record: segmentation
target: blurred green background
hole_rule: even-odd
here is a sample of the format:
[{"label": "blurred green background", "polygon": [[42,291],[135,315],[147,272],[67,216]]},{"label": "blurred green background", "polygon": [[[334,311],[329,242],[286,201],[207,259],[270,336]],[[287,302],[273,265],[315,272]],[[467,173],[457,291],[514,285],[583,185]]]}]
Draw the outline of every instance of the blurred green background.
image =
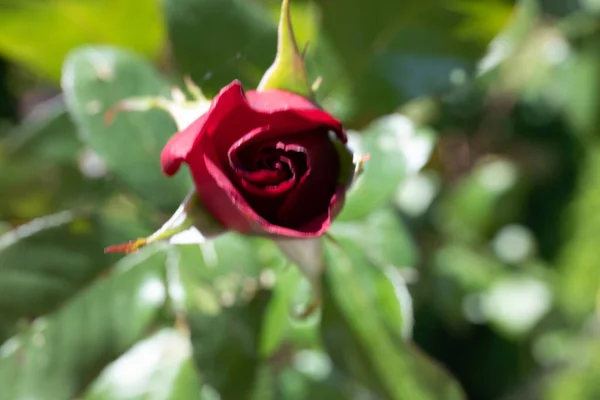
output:
[{"label": "blurred green background", "polygon": [[306,58],[311,79],[323,78],[317,101],[347,124],[353,148],[372,156],[332,231],[339,244],[326,246],[323,309],[304,321],[293,314],[311,299],[310,287],[297,268],[289,265],[270,241],[229,234],[204,245],[152,246],[128,257],[103,255],[104,246],[151,234],[173,213],[191,186],[189,175],[167,180],[159,170],[159,151],[176,129],[168,115],[159,111],[119,114],[111,126],[104,124],[103,113],[123,97],[165,95],[188,74],[210,97],[236,77],[250,90],[274,59],[279,1],[267,0],[0,0],[0,400],[201,399],[600,399],[600,315],[597,310],[600,277],[600,0],[292,0],[293,21],[299,43],[308,43]]}]

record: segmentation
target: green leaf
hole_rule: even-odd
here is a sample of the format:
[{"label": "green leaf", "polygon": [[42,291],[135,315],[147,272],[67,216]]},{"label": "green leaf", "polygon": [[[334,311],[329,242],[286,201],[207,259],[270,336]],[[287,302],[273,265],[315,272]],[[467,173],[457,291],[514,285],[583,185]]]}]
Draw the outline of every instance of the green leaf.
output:
[{"label": "green leaf", "polygon": [[[543,317],[547,315],[553,305],[552,290],[544,280],[535,278],[531,276],[515,274],[497,282],[480,297],[480,305],[481,311],[490,325],[503,335],[515,339],[527,337],[539,324]],[[527,301],[527,313],[523,309],[523,305]]]},{"label": "green leaf", "polygon": [[259,290],[253,298],[246,304],[238,304],[224,309],[218,314],[213,316],[199,313],[188,315],[188,321],[191,332],[191,337],[194,348],[194,360],[205,382],[216,389],[224,400],[246,398],[252,390],[261,361],[259,349],[263,318],[270,298],[270,292],[265,290]]},{"label": "green leaf", "polygon": [[270,357],[283,347],[290,343],[300,348],[314,348],[318,346],[318,318],[308,318],[304,320],[298,320],[294,318],[294,314],[299,314],[312,300],[311,285],[299,268],[286,263],[284,267],[277,270],[276,275],[276,284],[273,290],[273,295],[266,314],[262,336],[261,353],[266,357]]},{"label": "green leaf", "polygon": [[409,1],[405,0],[378,2],[367,0],[333,0],[321,2],[324,34],[328,37],[338,54],[345,69],[345,76],[352,85],[354,105],[352,124],[363,124],[378,116],[392,112],[399,105],[413,98],[434,93],[451,86],[451,73],[455,70],[471,70],[474,64],[483,54],[489,42],[503,27],[511,12],[511,6],[502,1],[491,1],[483,3],[477,0],[437,0]]},{"label": "green leaf", "polygon": [[160,157],[162,149],[168,140],[177,130],[174,123],[166,113],[155,110],[141,113],[135,112],[125,112],[118,114],[112,124],[108,125],[104,118],[104,113],[124,98],[165,94],[169,87],[161,78],[156,70],[139,57],[125,51],[103,47],[89,47],[72,52],[65,63],[62,82],[67,106],[79,129],[83,140],[97,153],[101,156],[117,177],[145,200],[163,209],[171,211],[176,209],[191,187],[189,175],[185,169],[172,178],[168,178],[161,172]]},{"label": "green leaf", "polygon": [[[139,230],[132,226],[131,229],[96,216],[89,217],[77,216],[67,212],[37,219],[0,237],[0,326],[14,326],[20,319],[37,317],[53,310],[88,283],[96,276],[110,266],[116,258],[102,255],[103,249],[111,240],[121,240]],[[0,329],[0,343],[5,338]]]},{"label": "green leaf", "polygon": [[117,264],[115,273],[69,301],[65,306],[53,314],[37,319],[30,329],[10,339],[0,350],[0,399],[5,400],[32,398],[65,399],[74,397],[87,385],[104,366],[124,352],[141,338],[150,327],[165,302],[164,269],[166,254],[158,248],[149,248],[143,251],[125,258]]},{"label": "green leaf", "polygon": [[380,303],[374,291],[382,289],[373,283],[382,278],[381,273],[367,261],[353,243],[343,239],[338,239],[337,243],[327,242],[326,253],[327,267],[324,279],[324,291],[321,332],[324,343],[335,366],[346,375],[351,376],[384,398],[393,399],[461,399],[463,396],[460,388],[452,379],[432,365],[428,365],[429,371],[436,371],[435,374],[421,375],[413,367],[415,363],[423,363],[412,355],[408,344],[404,342],[400,331],[389,323],[390,316],[379,312],[386,305]]},{"label": "green leaf", "polygon": [[347,199],[341,214],[338,216],[338,220],[349,220],[362,219],[375,210],[388,205],[405,175],[406,163],[401,143],[402,145],[403,129],[412,129],[412,125],[398,124],[394,117],[386,117],[370,125],[363,133],[364,137],[356,136],[350,136],[350,147],[355,154],[369,154],[370,158],[365,164],[364,172],[357,178],[347,195]]},{"label": "green leaf", "polygon": [[[265,240],[258,240],[255,246],[261,255],[263,265],[273,268],[276,283],[273,289],[273,294],[267,309],[261,335],[261,356],[266,360],[260,370],[253,393],[253,399],[262,400],[285,398],[290,399],[324,398],[331,399],[353,399],[359,396],[374,397],[368,390],[349,378],[343,376],[332,366],[328,355],[323,351],[320,336],[320,319],[318,313],[304,319],[299,319],[294,316],[313,300],[310,283],[298,267],[290,264],[272,242]],[[389,294],[388,288],[381,288],[381,294]],[[392,319],[398,320],[398,313]]]},{"label": "green leaf", "polygon": [[335,237],[345,237],[354,242],[364,253],[366,257],[375,265],[381,267],[394,266],[399,268],[414,266],[417,261],[417,251],[409,232],[398,214],[390,208],[375,210],[363,220],[343,221],[335,221],[330,231]]},{"label": "green leaf", "polygon": [[272,62],[276,47],[277,33],[275,21],[267,16],[264,9],[258,4],[242,0],[167,0],[165,3],[169,34],[172,44],[173,52],[179,68],[182,73],[191,75],[194,80],[199,83],[207,94],[213,94],[235,79],[239,79],[246,88],[253,88],[257,86],[262,76]]},{"label": "green leaf", "polygon": [[259,280],[261,266],[252,242],[247,238],[241,235],[230,233],[221,236],[214,240],[201,245],[186,245],[177,247],[179,279],[186,292],[184,308],[191,335],[195,363],[204,381],[218,392],[222,399],[235,399],[246,398],[251,391],[261,362],[260,345],[264,319],[270,297],[270,291],[263,288]]},{"label": "green leaf", "polygon": [[199,311],[209,314],[218,313],[222,306],[226,306],[251,299],[258,287],[258,281],[261,267],[256,254],[249,239],[241,235],[233,233],[227,233],[200,245],[182,245],[176,247],[179,279],[185,290],[186,295],[184,307],[188,310]]},{"label": "green leaf", "polygon": [[164,41],[164,29],[159,5],[156,1],[134,0],[124,2],[119,0],[60,0],[51,2],[43,1],[13,1],[14,7],[2,7],[0,14],[0,53],[11,59],[23,64],[35,72],[58,81],[61,74],[61,67],[65,57],[74,48],[89,44],[109,44],[130,48],[152,57],[156,56],[161,49]]},{"label": "green leaf", "polygon": [[273,89],[285,90],[299,94],[308,98],[313,96],[308,79],[306,68],[303,58],[298,48],[291,20],[289,0],[283,0],[282,3],[278,31],[278,39],[277,54],[274,62],[262,78],[258,86],[258,90]]},{"label": "green leaf", "polygon": [[587,399],[592,399],[597,398],[600,394],[600,385],[597,378],[600,373],[600,347],[596,337],[584,335],[571,339],[572,343],[560,343],[564,346],[566,345],[570,351],[565,354],[565,360],[561,360],[564,364],[566,368],[557,368],[546,376],[540,389],[542,393],[535,397],[551,400],[559,400],[568,398]]},{"label": "green leaf", "polygon": [[148,399],[157,400],[181,400],[200,399],[200,383],[191,356],[191,347],[188,337],[172,329],[163,329],[150,337],[140,342],[114,362],[107,367],[91,385],[83,399],[88,400],[144,400]]},{"label": "green leaf", "polygon": [[300,351],[291,356],[290,365],[283,366],[274,361],[271,366],[266,366],[261,369],[255,391],[254,390],[252,400],[275,400],[279,399],[294,400],[317,399],[337,400],[366,399],[376,399],[375,395],[351,380],[345,378],[331,368],[330,362],[326,354],[313,351]]},{"label": "green leaf", "polygon": [[461,288],[464,293],[477,292],[483,291],[487,289],[496,281],[506,276],[507,270],[504,265],[495,258],[493,254],[487,254],[482,251],[478,251],[468,246],[456,244],[447,244],[436,251],[434,264],[437,276],[449,279]]},{"label": "green leaf", "polygon": [[468,242],[479,240],[493,233],[497,229],[514,219],[524,187],[524,177],[515,162],[507,158],[491,157],[480,161],[470,174],[466,176],[451,189],[443,193],[436,206],[437,218],[436,222],[440,225],[440,230],[449,237]]},{"label": "green leaf", "polygon": [[23,122],[11,134],[6,137],[5,142],[7,153],[14,157],[34,157],[50,163],[73,163],[77,158],[78,153],[82,146],[76,135],[76,128],[68,114],[63,101],[57,97],[35,107]]},{"label": "green leaf", "polygon": [[466,399],[465,395],[460,386],[438,362],[431,357],[427,355],[414,344],[408,343],[406,349],[409,366],[413,376],[417,379],[422,386],[427,389],[429,398],[434,399]]},{"label": "green leaf", "polygon": [[83,146],[77,137],[75,127],[66,111],[64,104],[60,99],[56,98],[36,105],[24,121],[0,140],[0,168],[3,172],[0,176],[0,192],[11,194],[6,196],[0,196],[0,218],[17,222],[25,222],[37,217],[68,209],[74,209],[98,204],[114,191],[113,183],[104,179],[98,179],[100,175],[89,176],[82,166],[90,153],[84,152]]},{"label": "green leaf", "polygon": [[597,307],[597,297],[600,286],[600,270],[598,266],[598,242],[597,238],[600,233],[600,220],[597,215],[597,211],[600,204],[600,144],[596,142],[588,146],[588,157],[584,165],[573,201],[570,206],[570,215],[572,216],[571,231],[559,256],[558,264],[560,273],[560,279],[559,294],[562,308],[567,315],[577,321],[584,321]]},{"label": "green leaf", "polygon": [[[600,82],[600,75],[595,67],[600,56],[598,49],[594,44],[600,39],[600,33],[584,38],[580,44],[578,51],[568,58],[559,71],[549,79],[556,79],[557,74],[563,86],[558,89],[564,91],[564,110],[566,117],[576,132],[583,136],[597,136],[599,119],[597,111],[599,106],[597,93],[594,89]],[[556,96],[556,91],[549,94]]]}]

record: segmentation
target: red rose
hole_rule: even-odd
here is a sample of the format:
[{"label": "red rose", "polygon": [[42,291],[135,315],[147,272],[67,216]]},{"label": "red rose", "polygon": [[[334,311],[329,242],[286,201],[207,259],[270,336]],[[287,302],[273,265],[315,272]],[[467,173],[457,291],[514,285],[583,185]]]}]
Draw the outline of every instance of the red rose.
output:
[{"label": "red rose", "polygon": [[172,137],[163,150],[161,160],[163,171],[168,175],[176,174],[183,162],[188,164],[199,196],[207,210],[226,228],[245,233],[293,237],[315,237],[325,232],[342,207],[345,193],[351,179],[352,157],[345,145],[346,137],[340,122],[305,98],[290,92],[279,90],[249,91],[245,93],[240,83],[236,80],[222,90],[214,99],[209,110],[184,130]]}]

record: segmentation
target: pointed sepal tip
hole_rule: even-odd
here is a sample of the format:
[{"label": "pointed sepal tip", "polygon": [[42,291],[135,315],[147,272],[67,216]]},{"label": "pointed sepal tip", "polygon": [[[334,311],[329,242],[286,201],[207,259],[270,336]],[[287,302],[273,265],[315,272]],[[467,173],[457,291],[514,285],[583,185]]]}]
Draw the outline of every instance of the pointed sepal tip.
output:
[{"label": "pointed sepal tip", "polygon": [[277,89],[290,91],[308,98],[312,98],[313,92],[309,82],[303,55],[300,52],[295,38],[291,20],[290,5],[290,0],[283,0],[282,3],[278,31],[278,39],[277,54],[273,63],[263,76],[258,86],[258,90]]}]

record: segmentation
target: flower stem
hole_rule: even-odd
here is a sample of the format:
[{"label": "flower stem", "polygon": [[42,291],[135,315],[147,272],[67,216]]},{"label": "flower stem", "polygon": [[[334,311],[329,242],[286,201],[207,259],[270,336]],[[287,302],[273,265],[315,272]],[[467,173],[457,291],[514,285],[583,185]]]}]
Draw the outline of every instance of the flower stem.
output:
[{"label": "flower stem", "polygon": [[146,238],[140,238],[123,244],[113,245],[105,248],[104,253],[123,253],[128,254],[134,252],[147,245],[155,242],[167,239],[175,235],[188,229],[193,226],[193,221],[188,217],[181,225],[168,229],[158,231]]}]

